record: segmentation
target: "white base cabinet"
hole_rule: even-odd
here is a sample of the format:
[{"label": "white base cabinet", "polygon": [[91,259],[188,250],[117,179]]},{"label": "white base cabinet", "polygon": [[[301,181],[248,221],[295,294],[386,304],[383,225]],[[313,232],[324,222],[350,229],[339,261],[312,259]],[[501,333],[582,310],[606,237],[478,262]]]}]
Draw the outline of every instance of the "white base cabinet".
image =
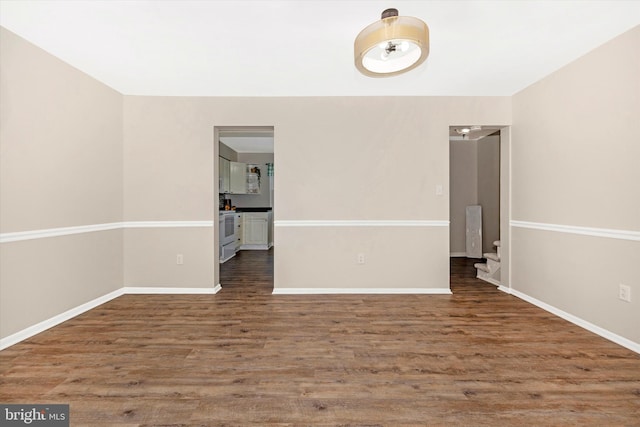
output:
[{"label": "white base cabinet", "polygon": [[250,249],[265,250],[273,246],[271,229],[272,225],[272,212],[246,212],[242,214],[243,218],[242,225],[243,237],[240,249]]}]

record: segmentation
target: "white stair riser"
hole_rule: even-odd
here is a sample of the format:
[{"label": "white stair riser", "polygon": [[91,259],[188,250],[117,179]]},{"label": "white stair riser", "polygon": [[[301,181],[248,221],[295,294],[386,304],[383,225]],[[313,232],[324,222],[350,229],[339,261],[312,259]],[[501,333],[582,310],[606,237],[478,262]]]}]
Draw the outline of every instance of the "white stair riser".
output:
[{"label": "white stair riser", "polygon": [[481,263],[477,263],[473,265],[477,270],[477,278],[487,281],[495,285],[500,283],[500,270],[501,248],[501,243],[499,240],[494,242],[494,246],[496,247],[496,253],[487,253],[483,255],[487,260],[487,264]]},{"label": "white stair riser", "polygon": [[491,273],[486,272],[481,270],[477,270],[477,278],[489,278],[492,276]]},{"label": "white stair riser", "polygon": [[479,271],[483,271],[487,273],[490,273],[489,267],[486,264],[482,263],[476,263],[475,265],[474,263],[474,268],[475,268]]},{"label": "white stair riser", "polygon": [[483,256],[486,259],[490,259],[495,261],[498,262],[500,261],[500,258],[497,253],[484,253]]},{"label": "white stair riser", "polygon": [[476,275],[476,277],[481,279],[484,278],[490,278],[500,280],[500,270],[494,271],[490,273],[487,272],[482,270],[476,270],[478,271]]},{"label": "white stair riser", "polygon": [[492,260],[487,260],[489,261],[485,264],[476,263],[474,266],[477,270],[486,272],[487,273],[492,274],[500,270],[500,263]]},{"label": "white stair riser", "polygon": [[490,259],[488,259],[487,262],[487,266],[488,266],[490,271],[493,272],[498,271],[500,268],[500,263]]},{"label": "white stair riser", "polygon": [[490,276],[483,276],[477,275],[479,276],[475,276],[479,279],[487,282],[492,284],[496,286],[500,286],[500,278],[498,274],[498,277]]}]

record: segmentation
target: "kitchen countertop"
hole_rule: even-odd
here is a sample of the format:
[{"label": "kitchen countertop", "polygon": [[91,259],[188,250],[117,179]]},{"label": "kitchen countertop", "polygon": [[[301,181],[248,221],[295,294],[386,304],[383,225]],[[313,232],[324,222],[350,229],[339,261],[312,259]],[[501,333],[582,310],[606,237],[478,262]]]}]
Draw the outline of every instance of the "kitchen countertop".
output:
[{"label": "kitchen countertop", "polygon": [[244,208],[240,207],[236,207],[236,212],[268,212],[272,210],[272,208],[270,207],[246,207]]}]

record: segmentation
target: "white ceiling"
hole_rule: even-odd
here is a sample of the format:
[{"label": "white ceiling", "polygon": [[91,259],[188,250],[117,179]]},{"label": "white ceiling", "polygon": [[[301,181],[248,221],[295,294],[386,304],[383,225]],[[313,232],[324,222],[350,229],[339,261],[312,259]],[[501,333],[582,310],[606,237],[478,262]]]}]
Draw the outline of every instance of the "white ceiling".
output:
[{"label": "white ceiling", "polygon": [[[457,126],[451,126],[449,129],[449,140],[452,141],[476,141],[481,139],[496,132],[502,128],[501,126],[471,125],[459,125]],[[457,132],[457,130],[461,130],[465,128],[469,128],[470,130],[467,134],[463,135]]]},{"label": "white ceiling", "polygon": [[238,153],[274,153],[274,127],[264,127],[254,126],[252,127],[220,127],[218,137],[219,141],[223,143]]},{"label": "white ceiling", "polygon": [[274,153],[274,141],[273,137],[222,137],[218,140],[231,148],[238,153]]},{"label": "white ceiling", "polygon": [[[49,52],[124,94],[136,95],[207,96],[247,96],[476,95],[509,96],[616,36],[640,23],[640,1],[590,0],[499,0],[389,1],[367,0],[230,0],[191,1],[77,0],[1,0],[0,5],[0,24]],[[353,41],[360,30],[380,18],[380,13],[389,6],[399,9],[400,15],[415,16],[425,21],[430,28],[431,52],[425,64],[406,74],[389,78],[370,78],[359,74],[353,64]]]}]

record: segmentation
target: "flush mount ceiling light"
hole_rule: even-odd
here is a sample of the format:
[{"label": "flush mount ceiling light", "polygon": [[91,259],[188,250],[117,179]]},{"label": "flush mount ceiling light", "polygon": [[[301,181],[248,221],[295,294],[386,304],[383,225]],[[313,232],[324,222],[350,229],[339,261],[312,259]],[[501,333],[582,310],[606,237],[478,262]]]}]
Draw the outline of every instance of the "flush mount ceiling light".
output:
[{"label": "flush mount ceiling light", "polygon": [[480,130],[483,128],[482,127],[477,125],[473,125],[473,126],[455,129],[456,132],[461,135],[465,135],[471,132],[472,131]]},{"label": "flush mount ceiling light", "polygon": [[363,74],[372,77],[384,77],[396,75],[410,70],[418,66],[425,61],[429,53],[429,31],[427,25],[421,20],[417,18],[404,16],[398,16],[398,10],[391,8],[382,12],[381,19],[363,29],[356,38],[354,44],[355,67]]},{"label": "flush mount ceiling light", "polygon": [[462,136],[463,138],[467,137],[470,132],[480,130],[482,129],[482,127],[477,125],[472,125],[474,126],[459,128],[455,129],[455,132]]}]

